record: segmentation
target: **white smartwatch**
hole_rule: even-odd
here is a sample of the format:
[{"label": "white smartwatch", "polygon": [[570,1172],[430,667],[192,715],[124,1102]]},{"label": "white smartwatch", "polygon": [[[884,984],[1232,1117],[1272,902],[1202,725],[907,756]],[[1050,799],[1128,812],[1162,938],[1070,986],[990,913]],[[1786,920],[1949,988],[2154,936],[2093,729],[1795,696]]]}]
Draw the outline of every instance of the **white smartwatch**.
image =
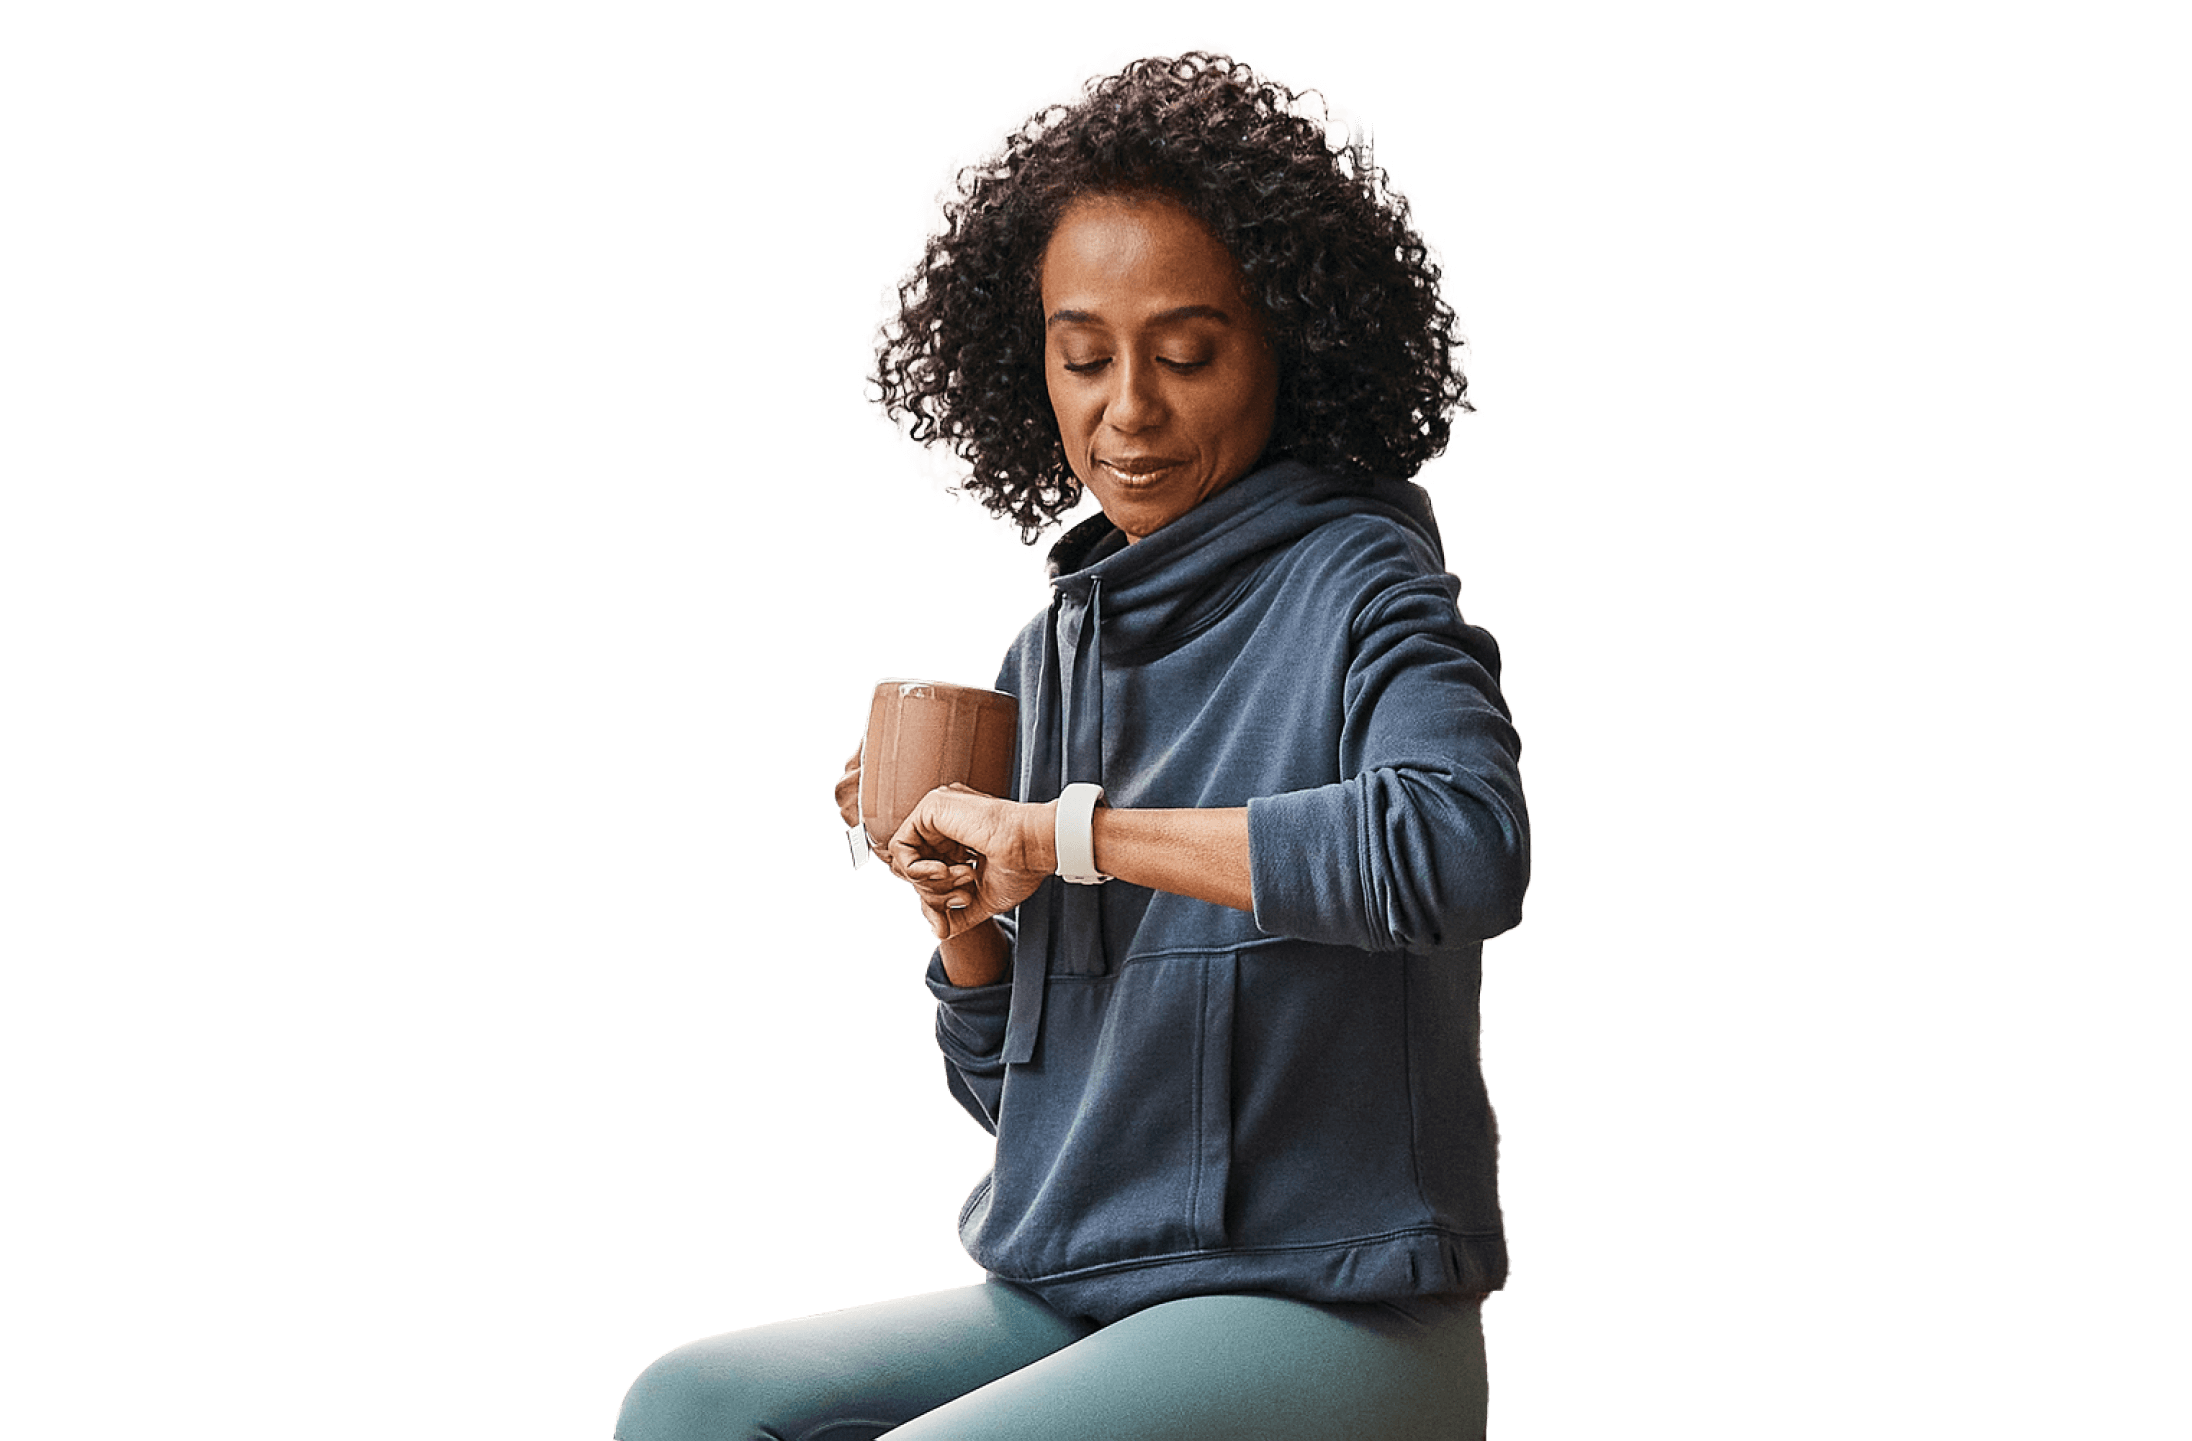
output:
[{"label": "white smartwatch", "polygon": [[1078,782],[1067,785],[1058,798],[1055,815],[1056,874],[1067,883],[1091,885],[1104,883],[1112,878],[1097,872],[1093,852],[1092,821],[1094,808],[1104,802],[1104,788],[1094,783]]}]

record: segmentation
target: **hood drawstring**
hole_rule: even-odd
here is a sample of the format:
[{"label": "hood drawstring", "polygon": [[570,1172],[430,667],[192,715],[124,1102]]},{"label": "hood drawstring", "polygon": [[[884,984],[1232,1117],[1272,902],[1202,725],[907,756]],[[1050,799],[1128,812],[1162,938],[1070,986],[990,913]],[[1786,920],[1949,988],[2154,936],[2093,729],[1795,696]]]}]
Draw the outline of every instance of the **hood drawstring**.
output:
[{"label": "hood drawstring", "polygon": [[[1021,779],[1019,800],[1052,800],[1071,782],[1102,783],[1103,724],[1101,578],[1091,577],[1085,602],[1062,586],[1055,587],[1029,750],[1030,764]],[[1003,1061],[1023,1065],[1033,1059],[1053,955],[1058,957],[1066,974],[1097,974],[1102,968],[1091,960],[1105,955],[1100,887],[1065,884],[1054,877],[1045,880],[1019,908]],[[1052,713],[1060,718],[1055,733],[1040,722]],[[1041,691],[1055,687],[1056,710]]]}]

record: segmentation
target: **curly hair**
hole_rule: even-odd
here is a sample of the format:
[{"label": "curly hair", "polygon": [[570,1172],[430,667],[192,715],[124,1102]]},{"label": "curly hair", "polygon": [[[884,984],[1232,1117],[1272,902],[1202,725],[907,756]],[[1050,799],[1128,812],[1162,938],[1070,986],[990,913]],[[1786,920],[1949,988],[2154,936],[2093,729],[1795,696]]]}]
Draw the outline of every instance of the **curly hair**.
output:
[{"label": "curly hair", "polygon": [[943,225],[898,291],[899,313],[882,329],[875,375],[882,405],[919,443],[945,442],[973,471],[963,486],[1032,541],[1080,499],[1046,391],[1038,266],[1060,216],[1074,199],[1103,194],[1159,194],[1178,201],[1233,255],[1275,351],[1279,378],[1276,424],[1264,459],[1293,458],[1349,473],[1410,477],[1447,445],[1451,412],[1468,409],[1455,315],[1438,294],[1440,270],[1408,222],[1409,209],[1362,141],[1330,145],[1322,118],[1299,113],[1302,94],[1258,78],[1247,66],[1217,54],[1141,59],[1118,74],[1089,82],[1081,101],[1035,114],[989,160],[961,171]]}]

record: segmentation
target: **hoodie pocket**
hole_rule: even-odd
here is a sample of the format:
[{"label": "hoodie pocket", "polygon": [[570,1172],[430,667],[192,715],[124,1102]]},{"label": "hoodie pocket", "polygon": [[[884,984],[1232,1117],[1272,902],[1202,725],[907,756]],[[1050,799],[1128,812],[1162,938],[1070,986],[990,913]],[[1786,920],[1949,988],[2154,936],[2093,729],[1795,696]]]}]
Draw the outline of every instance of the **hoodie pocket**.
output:
[{"label": "hoodie pocket", "polygon": [[1032,1063],[1008,1068],[999,1111],[997,1156],[990,1193],[971,1209],[963,1235],[978,1261],[1000,1275],[1027,1279],[1223,1247],[1231,1152],[1231,1080],[1235,963],[1231,953],[1176,953],[1135,959],[1109,976],[1051,976],[1040,1044]]}]

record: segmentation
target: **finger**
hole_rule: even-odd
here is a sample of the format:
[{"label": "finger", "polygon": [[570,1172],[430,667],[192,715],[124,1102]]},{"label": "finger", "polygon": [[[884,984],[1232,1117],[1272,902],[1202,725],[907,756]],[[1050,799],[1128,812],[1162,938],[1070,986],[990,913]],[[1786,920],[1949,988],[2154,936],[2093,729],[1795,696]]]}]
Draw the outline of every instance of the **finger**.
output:
[{"label": "finger", "polygon": [[964,913],[962,909],[923,902],[923,914],[931,929],[933,935],[939,940],[948,938],[965,928]]},{"label": "finger", "polygon": [[843,773],[835,784],[834,796],[842,817],[848,826],[860,825],[858,794],[864,747],[864,737],[862,743],[856,746],[847,759]]},{"label": "finger", "polygon": [[962,909],[977,903],[979,896],[978,888],[971,884],[946,881],[916,882],[915,887],[924,904],[942,904],[954,909]]},{"label": "finger", "polygon": [[902,876],[908,876],[912,867],[927,863],[944,864],[936,855],[930,837],[917,832],[911,819],[888,841],[887,846],[892,869]]},{"label": "finger", "polygon": [[921,914],[929,926],[929,933],[940,942],[968,929],[967,912],[979,905],[974,896],[952,894],[921,901]]},{"label": "finger", "polygon": [[939,896],[964,888],[952,879],[946,871],[937,870],[905,875],[901,877],[923,895],[929,897]]},{"label": "finger", "polygon": [[965,808],[957,802],[957,793],[965,789],[953,784],[937,786],[924,793],[909,812],[900,829],[901,833],[911,831],[938,837],[951,835],[965,820]]}]

